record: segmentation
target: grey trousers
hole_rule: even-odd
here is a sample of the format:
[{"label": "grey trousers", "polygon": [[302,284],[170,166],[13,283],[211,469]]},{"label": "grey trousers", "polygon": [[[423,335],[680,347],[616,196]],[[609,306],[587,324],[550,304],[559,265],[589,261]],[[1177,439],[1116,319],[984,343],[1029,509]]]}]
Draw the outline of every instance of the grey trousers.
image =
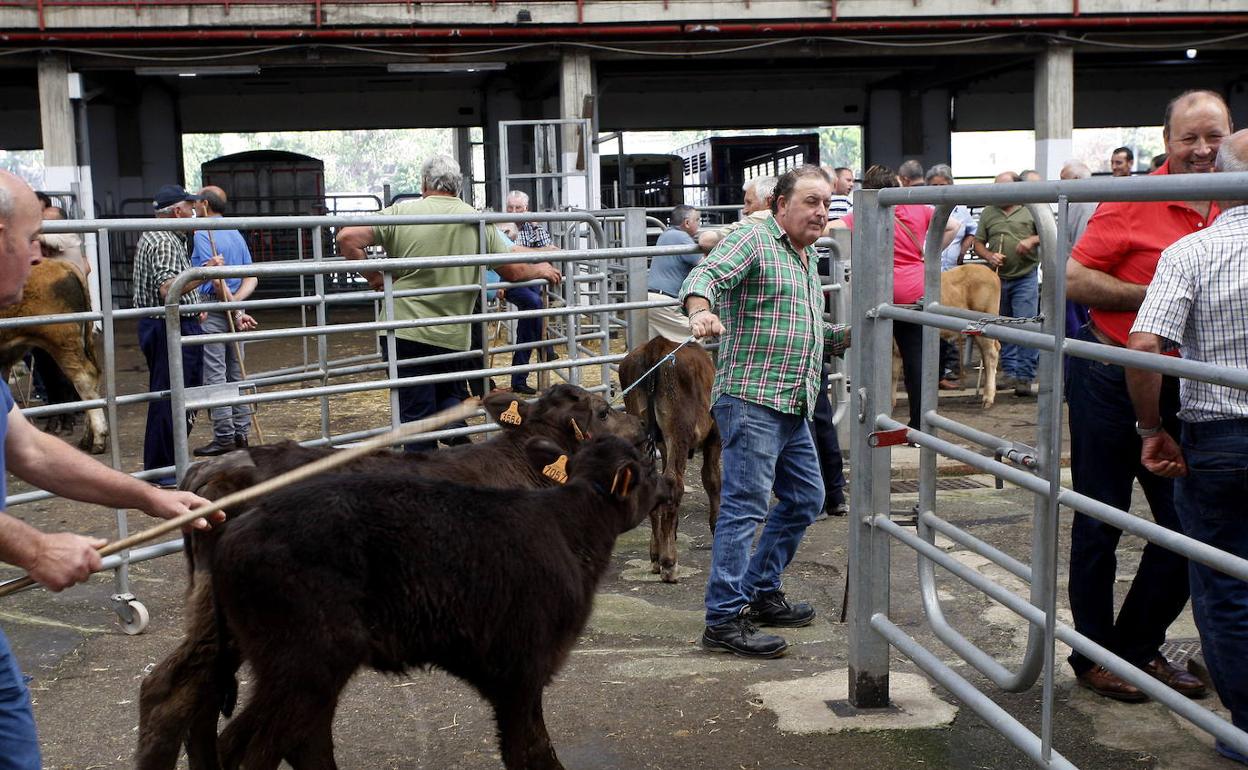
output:
[{"label": "grey trousers", "polygon": [[[203,384],[208,385],[242,380],[242,363],[237,356],[234,343],[215,343],[203,345]],[[214,442],[221,444],[233,444],[236,436],[246,437],[250,430],[252,405],[216,406],[209,411],[213,426]],[[226,314],[210,312],[202,325],[204,333],[220,333],[230,331]]]}]

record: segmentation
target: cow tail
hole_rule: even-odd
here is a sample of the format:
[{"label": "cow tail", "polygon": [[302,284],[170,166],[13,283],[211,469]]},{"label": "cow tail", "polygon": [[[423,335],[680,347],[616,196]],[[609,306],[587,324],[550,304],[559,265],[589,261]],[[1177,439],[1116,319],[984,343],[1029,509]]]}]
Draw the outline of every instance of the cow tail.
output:
[{"label": "cow tail", "polygon": [[95,327],[93,322],[88,321],[83,323],[83,347],[84,353],[87,359],[96,369],[99,373],[103,371],[98,360],[94,343],[95,335]]},{"label": "cow tail", "polygon": [[645,384],[647,395],[647,429],[649,441],[655,446],[661,445],[663,440],[657,416],[656,403],[657,384],[659,379],[663,374],[661,370],[654,376],[648,377]]},{"label": "cow tail", "polygon": [[238,685],[236,674],[240,663],[237,650],[232,640],[223,610],[217,580],[212,583],[213,602],[217,641],[217,651],[214,664],[213,679],[216,690],[220,695],[220,712],[225,717],[230,717],[236,705],[238,696]]}]

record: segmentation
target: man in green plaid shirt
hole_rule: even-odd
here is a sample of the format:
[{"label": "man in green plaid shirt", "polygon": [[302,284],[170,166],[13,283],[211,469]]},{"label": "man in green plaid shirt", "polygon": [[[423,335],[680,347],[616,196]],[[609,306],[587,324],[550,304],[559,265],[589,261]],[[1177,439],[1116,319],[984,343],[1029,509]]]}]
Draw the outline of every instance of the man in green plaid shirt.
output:
[{"label": "man in green plaid shirt", "polygon": [[[712,396],[712,409],[722,437],[724,482],[706,594],[706,626],[702,647],[749,657],[775,657],[784,653],[788,644],[782,637],[758,631],[757,626],[802,627],[812,622],[816,613],[808,602],[789,603],[781,589],[781,574],[793,557],[805,531],[824,505],[824,492],[818,459],[810,430],[825,347],[838,356],[850,345],[849,328],[822,320],[823,298],[813,244],[826,226],[832,186],[825,172],[814,165],[788,170],[777,182],[770,220],[733,232],[689,274],[680,293],[694,337],[722,335]],[[749,551],[758,524],[766,522],[753,555]],[[779,503],[769,513],[768,506],[773,490]]]}]

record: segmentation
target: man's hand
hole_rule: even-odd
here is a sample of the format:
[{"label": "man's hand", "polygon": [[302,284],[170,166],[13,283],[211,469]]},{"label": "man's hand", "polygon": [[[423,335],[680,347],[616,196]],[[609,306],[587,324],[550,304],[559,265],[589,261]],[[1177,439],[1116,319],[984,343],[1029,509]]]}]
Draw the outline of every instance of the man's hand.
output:
[{"label": "man's hand", "polygon": [[1006,257],[1003,253],[997,252],[992,252],[983,258],[993,267],[998,268],[1003,265]]},{"label": "man's hand", "polygon": [[1177,443],[1169,433],[1164,430],[1156,435],[1142,439],[1141,462],[1151,473],[1167,478],[1175,478],[1187,475],[1187,469],[1181,450]]},{"label": "man's hand", "polygon": [[700,310],[693,313],[689,318],[689,326],[692,336],[699,339],[721,335],[725,330],[720,320],[714,312],[709,310]]},{"label": "man's hand", "polygon": [[1016,254],[1021,257],[1027,256],[1033,253],[1039,244],[1039,235],[1026,238],[1020,241],[1016,247]]},{"label": "man's hand", "polygon": [[108,542],[102,538],[85,537],[70,533],[57,533],[41,535],[35,557],[28,570],[32,578],[52,591],[57,592],[88,579],[92,573],[101,569],[101,558],[97,550]]},{"label": "man's hand", "polygon": [[[189,491],[157,489],[153,487],[148,501],[141,510],[153,517],[167,520],[177,518],[199,507],[209,504],[209,501]],[[195,529],[210,530],[211,524],[206,518],[200,518],[193,521],[191,526]],[[209,515],[211,523],[220,523],[225,521],[226,515],[222,510]]]},{"label": "man's hand", "polygon": [[506,222],[508,223],[499,223],[498,227],[508,238],[514,241],[517,237],[519,233],[518,225],[515,223]]},{"label": "man's hand", "polygon": [[563,276],[558,269],[548,262],[543,262],[532,265],[537,273],[534,278],[541,278],[546,280],[552,285],[557,285],[561,284],[563,280]]},{"label": "man's hand", "polygon": [[258,320],[243,311],[239,310],[234,312],[234,323],[236,331],[247,331],[252,330],[258,327]]}]

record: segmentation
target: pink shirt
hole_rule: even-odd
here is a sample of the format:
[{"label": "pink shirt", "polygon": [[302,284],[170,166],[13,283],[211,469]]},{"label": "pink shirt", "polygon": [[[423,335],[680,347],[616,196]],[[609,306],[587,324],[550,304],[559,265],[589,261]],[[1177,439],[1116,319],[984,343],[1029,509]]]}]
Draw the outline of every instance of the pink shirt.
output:
[{"label": "pink shirt", "polygon": [[[923,294],[924,284],[924,269],[922,253],[922,244],[934,214],[934,208],[928,205],[906,204],[895,207],[894,246],[893,266],[894,270],[894,293],[893,302],[897,304],[915,304]],[[853,226],[853,213],[842,219],[851,230]],[[902,226],[903,222],[909,233]]]}]

